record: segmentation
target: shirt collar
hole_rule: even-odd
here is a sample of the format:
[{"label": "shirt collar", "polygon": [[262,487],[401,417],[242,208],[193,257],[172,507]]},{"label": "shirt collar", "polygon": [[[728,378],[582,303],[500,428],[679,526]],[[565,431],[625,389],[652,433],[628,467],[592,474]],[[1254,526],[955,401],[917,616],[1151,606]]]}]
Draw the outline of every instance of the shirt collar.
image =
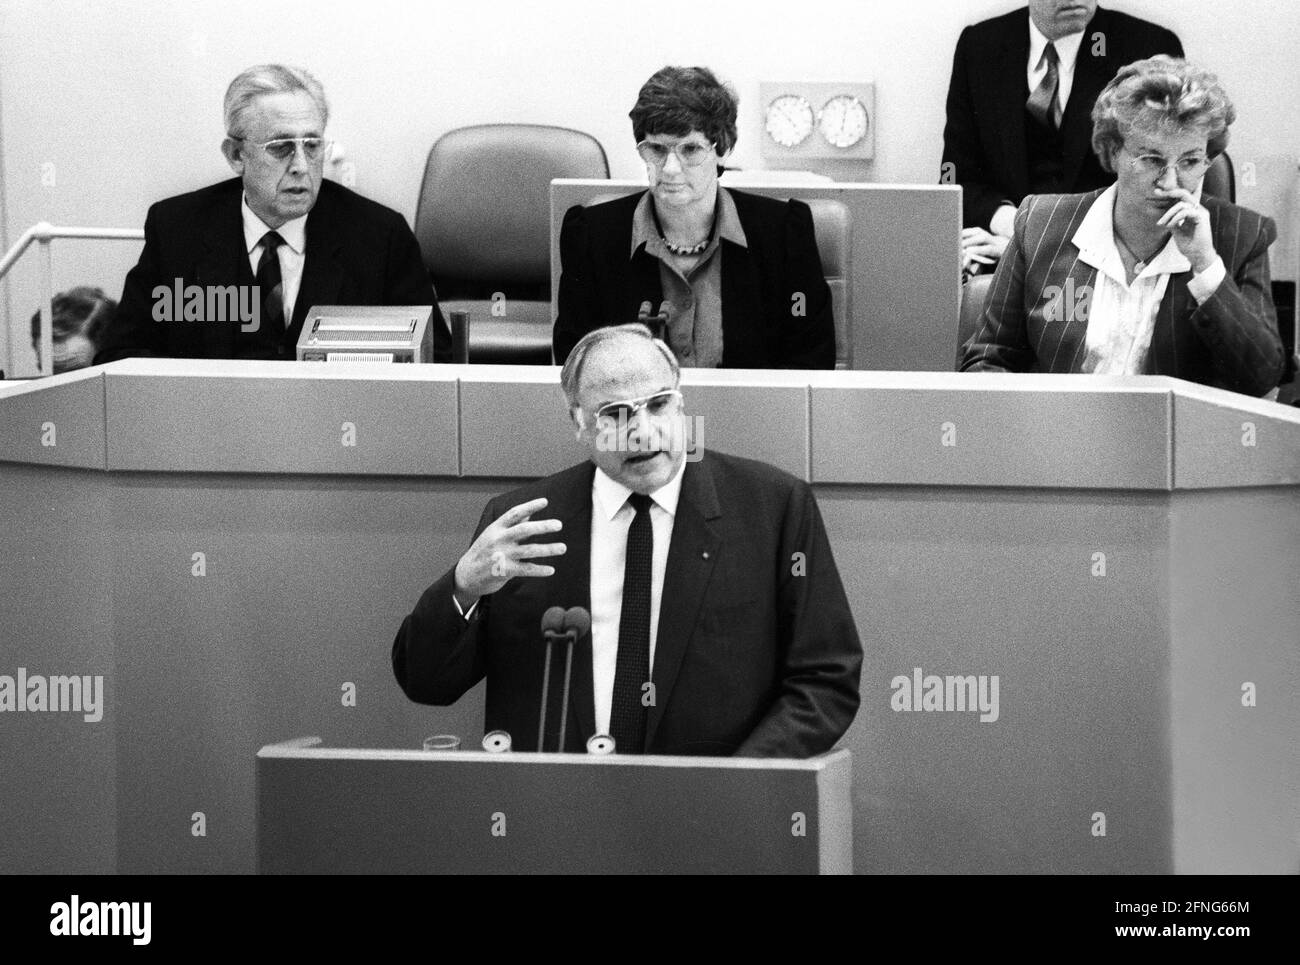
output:
[{"label": "shirt collar", "polygon": [[[250,207],[245,194],[241,201],[242,220],[247,252],[251,253],[270,229]],[[287,222],[276,230],[287,246],[297,254],[303,254],[305,246],[305,225],[308,215],[304,215]]]},{"label": "shirt collar", "polygon": [[[1114,234],[1113,211],[1118,189],[1116,184],[1112,184],[1093,202],[1072,239],[1072,243],[1079,249],[1079,260],[1097,269],[1128,288],[1128,282]],[[1139,278],[1153,275],[1183,273],[1191,269],[1190,261],[1182,254],[1171,234],[1166,244],[1141,272]]]},{"label": "shirt collar", "polygon": [[[623,507],[632,493],[631,489],[607,475],[597,466],[593,480],[593,489],[598,510],[606,520],[612,520]],[[675,475],[659,489],[649,494],[651,499],[671,516],[675,517],[681,489],[682,479],[687,460],[683,458]]]},{"label": "shirt collar", "polygon": [[[643,244],[646,248],[647,253],[655,257],[660,257],[666,253],[653,213],[653,193],[646,190],[638,203],[633,215],[631,242],[629,256],[634,255]],[[710,248],[714,247],[720,238],[742,247],[747,247],[747,240],[730,191],[718,185],[718,207],[715,234],[710,241]]]},{"label": "shirt collar", "polygon": [[[1077,60],[1083,38],[1087,27],[1083,30],[1060,38],[1054,42],[1058,57],[1059,69],[1072,71]],[[1030,53],[1029,62],[1030,68],[1037,69],[1049,40],[1037,27],[1031,16],[1029,20]]]}]

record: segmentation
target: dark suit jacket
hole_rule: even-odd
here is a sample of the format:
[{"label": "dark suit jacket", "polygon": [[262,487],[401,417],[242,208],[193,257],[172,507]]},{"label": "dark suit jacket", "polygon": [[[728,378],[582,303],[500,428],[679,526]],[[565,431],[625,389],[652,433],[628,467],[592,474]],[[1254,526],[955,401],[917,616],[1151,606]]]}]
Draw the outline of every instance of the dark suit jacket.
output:
[{"label": "dark suit jacket", "polygon": [[[1173,275],[1159,308],[1145,370],[1147,374],[1165,375],[1258,396],[1276,387],[1283,372],[1284,354],[1270,288],[1268,248],[1277,235],[1272,219],[1210,196],[1202,196],[1201,203],[1209,211],[1214,247],[1225,263],[1226,277],[1211,297],[1199,305],[1188,289],[1191,271]],[[1070,241],[1102,189],[1085,195],[1030,195],[1017,211],[1014,236],[995,273],[980,327],[966,347],[961,370],[1035,371],[1061,373],[1079,372],[1086,356],[1087,315],[1049,308],[1057,292],[1082,291],[1095,285],[1098,270],[1078,259],[1079,249]]]},{"label": "dark suit jacket", "polygon": [[101,341],[96,364],[133,356],[196,358],[294,358],[294,347],[309,308],[322,304],[381,305],[434,305],[435,359],[450,362],[451,341],[413,233],[400,214],[325,179],[307,221],[304,268],[290,327],[279,340],[267,340],[268,333],[241,333],[239,322],[155,322],[153,289],[160,284],[171,289],[179,276],[187,286],[254,286],[255,281],[245,246],[241,212],[242,180],[236,178],[151,205],[145,222],[145,246],[137,265],[128,273],[117,316]]},{"label": "dark suit jacket", "polygon": [[[1025,129],[1026,75],[1030,47],[1028,7],[1022,8],[963,29],[957,44],[948,94],[943,161],[963,189],[963,225],[987,228],[996,209],[1006,201],[1017,205],[1030,191]],[[1092,127],[1091,112],[1099,93],[1123,65],[1161,53],[1181,57],[1184,50],[1173,32],[1123,13],[1098,8],[1083,35],[1070,95],[1061,122],[1064,166],[1063,183],[1069,192],[1082,192],[1109,185],[1115,176],[1104,171],[1091,148]]]},{"label": "dark suit jacket", "polygon": [[[805,757],[825,751],[845,732],[856,713],[862,652],[851,613],[810,486],[766,464],[711,452],[686,467],[668,556],[652,677],[657,699],[648,716],[646,748],[648,753]],[[563,520],[562,538],[569,552],[545,561],[557,569],[551,578],[516,579],[480,601],[467,624],[453,602],[454,567],[427,589],[397,634],[392,653],[395,676],[407,695],[417,702],[448,705],[487,676],[486,729],[508,730],[515,748],[535,751],[544,660],[540,629],[542,614],[552,605],[589,607],[593,463],[587,462],[492,500],[482,515],[477,533],[511,507],[542,495],[548,497],[547,517]],[[595,728],[590,634],[575,648],[565,750],[581,752]],[[558,739],[562,666],[556,654],[547,749]]]},{"label": "dark suit jacket", "polygon": [[[798,200],[782,201],[729,189],[746,237],[747,249],[724,239],[720,244],[723,347],[722,368],[759,368],[833,369],[835,364],[835,330],[829,289],[822,271],[810,208]],[[572,207],[563,219],[560,242],[562,270],[553,343],[556,361],[562,364],[580,337],[599,327],[636,321],[640,304],[648,300],[656,311],[663,298],[658,261],[641,247],[629,259],[634,211],[642,195],[637,193],[601,205]],[[806,314],[792,315],[792,295],[804,293]]]}]

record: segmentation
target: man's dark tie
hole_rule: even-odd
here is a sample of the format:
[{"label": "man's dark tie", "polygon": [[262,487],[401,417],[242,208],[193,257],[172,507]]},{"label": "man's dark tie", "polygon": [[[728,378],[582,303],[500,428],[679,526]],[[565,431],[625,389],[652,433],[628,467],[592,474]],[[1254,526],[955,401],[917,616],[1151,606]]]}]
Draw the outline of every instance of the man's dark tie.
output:
[{"label": "man's dark tie", "polygon": [[1059,82],[1058,55],[1053,43],[1049,42],[1044,50],[1043,59],[1047,65],[1047,70],[1039,85],[1032,93],[1026,103],[1026,109],[1044,126],[1055,129],[1059,126],[1057,112],[1057,98]]},{"label": "man's dark tie", "polygon": [[633,493],[628,500],[636,512],[628,533],[619,630],[616,670],[612,699],[610,728],[617,752],[644,754],[647,708],[642,704],[643,685],[650,681],[649,641],[650,637],[653,531],[650,516],[651,499],[648,495]]},{"label": "man's dark tie", "polygon": [[262,314],[260,323],[264,330],[274,333],[282,332],[285,326],[283,298],[283,286],[277,248],[285,242],[278,233],[272,230],[267,232],[262,239],[263,248],[256,271],[256,282],[259,288]]}]

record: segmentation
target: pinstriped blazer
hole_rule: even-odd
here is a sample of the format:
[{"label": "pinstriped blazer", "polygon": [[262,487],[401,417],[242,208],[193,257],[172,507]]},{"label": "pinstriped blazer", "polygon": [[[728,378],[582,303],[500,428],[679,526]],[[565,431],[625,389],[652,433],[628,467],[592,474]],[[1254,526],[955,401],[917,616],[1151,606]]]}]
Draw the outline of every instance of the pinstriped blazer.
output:
[{"label": "pinstriped blazer", "polygon": [[[1199,305],[1187,287],[1191,272],[1172,274],[1158,312],[1143,374],[1165,375],[1257,396],[1275,388],[1284,371],[1284,353],[1271,296],[1267,249],[1276,237],[1275,223],[1266,216],[1206,195],[1200,201],[1209,212],[1214,247],[1225,263],[1226,277],[1211,297]],[[1028,196],[1017,210],[1014,235],[996,271],[979,328],[966,344],[961,371],[1080,373],[1086,352],[1087,314],[1060,310],[1060,294],[1093,289],[1098,270],[1079,260],[1079,250],[1071,240],[1101,190],[1084,194]]]}]

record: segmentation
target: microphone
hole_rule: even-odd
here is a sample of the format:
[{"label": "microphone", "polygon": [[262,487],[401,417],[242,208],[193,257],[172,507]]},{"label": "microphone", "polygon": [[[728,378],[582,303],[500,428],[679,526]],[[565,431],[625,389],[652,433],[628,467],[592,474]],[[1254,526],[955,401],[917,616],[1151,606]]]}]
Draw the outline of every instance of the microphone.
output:
[{"label": "microphone", "polygon": [[583,607],[574,607],[567,610],[564,615],[567,626],[573,629],[576,635],[576,639],[580,639],[590,632],[592,620],[590,613]]},{"label": "microphone", "polygon": [[648,299],[640,304],[637,321],[647,326],[651,331],[653,336],[661,340],[665,340],[665,334],[668,321],[670,304],[667,300],[661,301],[657,314],[651,315],[651,303]]},{"label": "microphone", "polygon": [[541,631],[546,641],[544,669],[540,703],[538,739],[537,747],[538,753],[544,750],[544,740],[549,680],[553,641],[563,634],[566,612],[562,607],[553,606],[544,612],[541,623]]},{"label": "microphone", "polygon": [[567,642],[565,673],[562,693],[561,720],[559,739],[559,750],[563,753],[566,732],[568,703],[570,688],[572,657],[575,642],[588,634],[591,626],[591,615],[585,608],[573,607],[563,613],[563,624]]}]

